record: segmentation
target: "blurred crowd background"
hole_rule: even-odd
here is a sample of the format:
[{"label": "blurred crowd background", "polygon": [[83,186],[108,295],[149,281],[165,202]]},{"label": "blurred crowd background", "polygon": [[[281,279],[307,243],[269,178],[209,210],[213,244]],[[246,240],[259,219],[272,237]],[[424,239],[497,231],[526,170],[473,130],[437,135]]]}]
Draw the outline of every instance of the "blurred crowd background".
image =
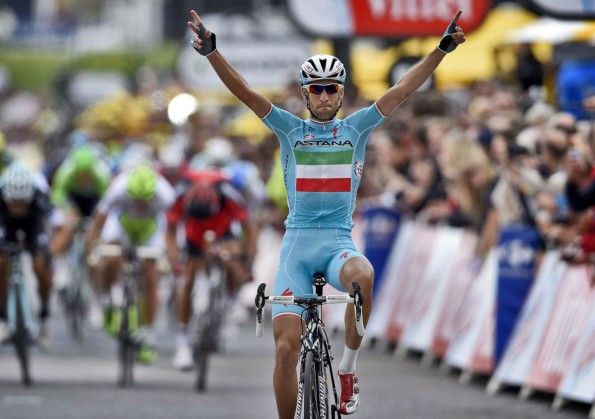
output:
[{"label": "blurred crowd background", "polygon": [[[347,65],[350,77],[342,116],[374,100],[420,57],[436,46],[438,33],[421,36],[338,36],[321,28],[317,34],[300,24],[296,3],[288,0],[215,1],[157,0],[0,0],[0,136],[2,152],[22,158],[32,167],[50,176],[73,144],[90,139],[101,142],[112,155],[122,155],[130,147],[143,147],[158,160],[173,183],[179,166],[206,152],[223,165],[242,160],[256,168],[249,186],[254,212],[261,224],[281,231],[286,209],[283,181],[277,156],[277,142],[263,124],[228,94],[204,60],[191,49],[186,26],[189,10],[195,8],[218,37],[218,46],[249,82],[287,110],[305,117],[307,113],[295,77],[302,60],[315,53],[336,53]],[[370,137],[358,211],[373,204],[394,208],[402,214],[435,223],[472,228],[480,235],[479,256],[496,243],[500,225],[522,223],[538,227],[545,247],[560,247],[569,261],[587,262],[595,250],[595,24],[593,20],[563,20],[542,15],[523,2],[485,1],[486,13],[475,17],[478,25],[469,31],[465,26],[466,10],[461,24],[467,32],[467,43],[446,58],[431,80],[404,104]]]}]

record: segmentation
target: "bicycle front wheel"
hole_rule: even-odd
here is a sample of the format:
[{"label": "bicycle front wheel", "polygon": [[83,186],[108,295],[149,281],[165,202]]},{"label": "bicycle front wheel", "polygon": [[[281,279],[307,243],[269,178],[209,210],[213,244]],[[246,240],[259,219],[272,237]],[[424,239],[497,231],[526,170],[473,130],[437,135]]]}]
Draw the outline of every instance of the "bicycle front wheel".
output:
[{"label": "bicycle front wheel", "polygon": [[[308,351],[304,359],[302,377],[303,377],[302,406],[302,414],[299,418],[308,419],[319,419],[326,418],[327,416],[324,408],[320,409],[327,404],[321,400],[321,392],[319,391],[320,377],[322,371],[318,368],[314,352]],[[301,403],[298,399],[298,405]]]},{"label": "bicycle front wheel", "polygon": [[22,288],[18,287],[16,288],[14,297],[15,299],[16,307],[16,329],[13,338],[14,345],[21,369],[21,380],[24,386],[30,386],[32,383],[29,368],[29,346],[30,338],[28,329],[26,323],[24,309],[25,311],[25,305],[23,301]]},{"label": "bicycle front wheel", "polygon": [[118,337],[119,343],[119,353],[120,375],[118,383],[122,387],[132,386],[133,382],[133,369],[135,353],[135,344],[130,329],[135,320],[131,318],[131,311],[130,306],[127,306],[123,313]]}]

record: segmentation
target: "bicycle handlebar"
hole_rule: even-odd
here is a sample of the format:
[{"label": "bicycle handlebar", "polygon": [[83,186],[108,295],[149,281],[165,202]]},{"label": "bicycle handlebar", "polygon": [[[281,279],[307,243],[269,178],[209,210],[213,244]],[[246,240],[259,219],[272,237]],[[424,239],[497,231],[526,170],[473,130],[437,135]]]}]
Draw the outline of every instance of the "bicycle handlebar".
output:
[{"label": "bicycle handlebar", "polygon": [[344,294],[326,295],[320,296],[316,295],[310,296],[265,296],[264,291],[267,284],[261,283],[258,288],[255,303],[257,309],[256,314],[256,336],[263,337],[262,310],[267,301],[271,304],[296,305],[302,306],[307,305],[342,304],[354,304],[354,308],[356,323],[356,328],[359,336],[364,336],[365,332],[362,313],[363,297],[361,293],[361,288],[357,282],[352,282],[353,294]]},{"label": "bicycle handlebar", "polygon": [[[94,251],[98,256],[102,256],[117,257],[127,253],[127,248],[121,245],[117,244],[100,244],[95,247]],[[136,246],[131,248],[136,256],[141,259],[158,259],[163,256],[162,252],[158,248],[147,246]]]}]

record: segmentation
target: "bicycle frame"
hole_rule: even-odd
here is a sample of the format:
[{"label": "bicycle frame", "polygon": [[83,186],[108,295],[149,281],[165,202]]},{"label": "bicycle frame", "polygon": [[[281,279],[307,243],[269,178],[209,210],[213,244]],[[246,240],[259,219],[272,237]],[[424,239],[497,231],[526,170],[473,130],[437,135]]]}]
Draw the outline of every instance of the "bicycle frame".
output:
[{"label": "bicycle frame", "polygon": [[14,345],[21,369],[21,380],[24,385],[28,386],[32,384],[29,368],[29,347],[37,333],[36,324],[31,311],[30,303],[24,279],[21,257],[22,246],[19,244],[5,246],[4,253],[9,255],[11,268],[7,292],[7,317],[11,340]]}]

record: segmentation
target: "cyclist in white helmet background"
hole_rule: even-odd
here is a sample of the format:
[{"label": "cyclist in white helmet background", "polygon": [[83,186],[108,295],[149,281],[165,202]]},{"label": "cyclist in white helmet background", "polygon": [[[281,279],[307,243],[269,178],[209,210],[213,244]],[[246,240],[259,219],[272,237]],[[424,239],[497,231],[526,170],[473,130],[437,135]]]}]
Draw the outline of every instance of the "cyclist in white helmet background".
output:
[{"label": "cyclist in white helmet background", "polygon": [[[164,177],[158,174],[149,162],[143,162],[115,177],[105,194],[96,207],[91,223],[85,239],[87,252],[99,241],[106,243],[129,244],[133,246],[143,246],[155,249],[161,253],[165,252],[165,239],[166,223],[165,214],[175,200],[175,191]],[[140,314],[144,324],[137,332],[141,345],[137,354],[138,360],[143,363],[152,363],[156,357],[154,324],[158,308],[158,294],[159,272],[156,259],[145,259],[142,263],[142,277],[141,286],[144,297],[143,310]],[[93,276],[98,283],[98,288],[105,292],[103,303],[106,307],[104,323],[104,329],[113,336],[118,330],[120,312],[110,307],[109,292],[110,288],[119,279],[122,257],[110,258],[103,259]]]},{"label": "cyclist in white helmet background", "polygon": [[[39,314],[40,324],[38,340],[42,346],[48,346],[48,320],[50,312],[50,300],[52,285],[52,256],[65,240],[67,234],[64,214],[59,210],[53,207],[48,196],[48,186],[42,174],[30,172],[20,161],[14,161],[4,172],[0,180],[0,243],[18,243],[18,232],[23,231],[24,249],[32,255],[33,270],[37,280],[40,305]],[[0,341],[7,337],[6,314],[6,288],[8,276],[10,271],[8,256],[3,254],[0,258]]]},{"label": "cyclist in white helmet background", "polygon": [[[366,141],[371,131],[382,123],[393,111],[428,79],[446,55],[465,41],[463,31],[456,23],[462,11],[457,13],[447,28],[437,48],[423,58],[373,104],[357,111],[343,119],[335,118],[343,103],[346,70],[340,60],[330,55],[316,55],[307,59],[301,67],[298,74],[302,94],[310,114],[310,119],[303,120],[273,105],[270,100],[251,88],[217,49],[215,34],[205,28],[196,12],[192,10],[188,26],[193,33],[192,43],[196,51],[207,58],[210,64],[228,89],[245,104],[277,135],[281,150],[280,154],[288,197],[289,214],[285,222],[286,229],[281,250],[280,263],[275,284],[275,295],[312,294],[311,276],[318,271],[324,273],[329,283],[337,289],[351,292],[352,280],[360,283],[364,296],[364,321],[367,322],[371,308],[374,272],[371,264],[355,247],[351,237],[352,219],[357,191],[362,176]],[[295,411],[298,387],[296,370],[299,354],[302,323],[298,307],[275,305],[273,309],[273,327],[275,342],[275,363],[273,382],[280,419],[292,418]],[[353,310],[347,306],[345,318],[345,349],[338,368],[341,384],[341,397],[339,409],[342,414],[353,414],[359,406],[359,390],[356,369],[356,360],[361,341],[356,331]]]}]

